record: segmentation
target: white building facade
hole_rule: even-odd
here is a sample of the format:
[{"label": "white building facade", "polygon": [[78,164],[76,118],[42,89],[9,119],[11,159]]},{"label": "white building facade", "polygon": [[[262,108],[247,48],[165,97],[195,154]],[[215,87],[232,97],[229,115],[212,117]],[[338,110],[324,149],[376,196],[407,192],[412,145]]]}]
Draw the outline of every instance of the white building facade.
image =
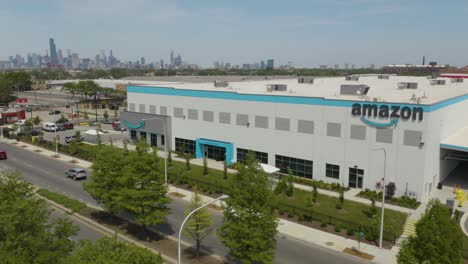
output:
[{"label": "white building facade", "polygon": [[[336,182],[348,187],[374,190],[383,177],[385,168],[386,183],[395,182],[397,195],[408,195],[425,202],[437,186],[461,161],[446,158],[451,152],[468,151],[463,144],[449,144],[444,141],[468,125],[468,94],[468,84],[462,82],[452,85],[449,80],[446,87],[431,87],[427,78],[412,78],[410,83],[418,83],[417,88],[402,89],[400,83],[406,83],[402,77],[390,76],[391,80],[380,80],[375,76],[367,76],[353,81],[340,78],[325,78],[308,83],[297,83],[297,79],[286,81],[282,80],[280,85],[275,86],[274,81],[237,83],[225,88],[213,87],[212,83],[201,84],[167,83],[151,86],[128,86],[128,111],[121,114],[123,123],[127,126],[133,138],[145,138],[151,144],[160,147],[166,144],[174,151],[189,151],[199,158],[206,154],[210,158],[219,160],[226,159],[227,163],[242,162],[248,150],[254,151],[259,161],[276,167],[285,173],[289,167],[295,176],[330,182]],[[167,139],[163,137],[162,121],[166,124]],[[451,92],[440,91],[435,89],[450,89]]]}]

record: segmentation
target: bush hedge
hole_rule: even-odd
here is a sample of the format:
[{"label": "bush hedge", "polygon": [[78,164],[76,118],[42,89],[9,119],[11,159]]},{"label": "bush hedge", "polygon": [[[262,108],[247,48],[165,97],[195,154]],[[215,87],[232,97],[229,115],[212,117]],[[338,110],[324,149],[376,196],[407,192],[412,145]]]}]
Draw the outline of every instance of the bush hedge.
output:
[{"label": "bush hedge", "polygon": [[[394,197],[390,199],[386,199],[385,202],[389,204],[395,205],[407,208],[415,209],[419,207],[420,203],[414,198],[412,198],[408,196],[403,196],[399,197]],[[372,191],[371,190],[366,188],[366,189],[362,191],[357,195],[358,197],[365,198],[371,200],[373,199],[377,201],[381,201],[382,197],[382,192]]]}]

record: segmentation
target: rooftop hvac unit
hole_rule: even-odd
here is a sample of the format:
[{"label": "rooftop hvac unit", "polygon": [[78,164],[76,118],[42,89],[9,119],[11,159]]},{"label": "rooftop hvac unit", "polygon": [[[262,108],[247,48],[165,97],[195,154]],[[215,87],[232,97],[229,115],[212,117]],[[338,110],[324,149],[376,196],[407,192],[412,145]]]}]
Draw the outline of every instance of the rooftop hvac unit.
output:
[{"label": "rooftop hvac unit", "polygon": [[452,78],[451,81],[451,83],[463,83],[463,80],[465,79],[461,78]]},{"label": "rooftop hvac unit", "polygon": [[398,84],[398,89],[417,89],[418,85],[418,83],[412,82],[401,82],[399,83]]},{"label": "rooftop hvac unit", "polygon": [[359,76],[349,75],[351,76],[346,76],[345,80],[350,81],[357,81],[359,80]]},{"label": "rooftop hvac unit", "polygon": [[267,90],[268,92],[279,91],[286,91],[287,89],[287,85],[285,84],[267,84]]},{"label": "rooftop hvac unit", "polygon": [[366,95],[368,92],[370,88],[369,86],[365,85],[341,85],[340,88],[340,94],[343,95]]},{"label": "rooftop hvac unit", "polygon": [[378,75],[378,79],[389,79],[390,75]]},{"label": "rooftop hvac unit", "polygon": [[433,85],[444,85],[446,84],[446,80],[442,80],[432,79],[434,80],[430,80],[430,84]]},{"label": "rooftop hvac unit", "polygon": [[229,85],[228,81],[224,80],[215,80],[214,83],[214,87],[228,87]]},{"label": "rooftop hvac unit", "polygon": [[312,77],[299,77],[298,79],[298,83],[308,83],[313,84],[314,80],[314,78]]}]

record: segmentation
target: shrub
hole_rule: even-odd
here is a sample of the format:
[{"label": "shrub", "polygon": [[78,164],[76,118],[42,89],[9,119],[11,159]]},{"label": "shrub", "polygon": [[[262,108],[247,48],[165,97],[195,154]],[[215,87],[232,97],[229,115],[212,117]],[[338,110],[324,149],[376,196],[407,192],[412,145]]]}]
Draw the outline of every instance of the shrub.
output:
[{"label": "shrub", "polygon": [[337,224],[334,229],[335,232],[340,232],[341,230],[341,226],[338,224]]},{"label": "shrub", "polygon": [[191,189],[192,187],[191,183],[190,185],[189,183],[187,186],[188,189]]},{"label": "shrub", "polygon": [[284,215],[285,212],[283,210],[279,210],[278,212],[280,215]]},{"label": "shrub", "polygon": [[354,230],[351,228],[347,228],[346,234],[349,236],[353,236],[354,234]]},{"label": "shrub", "polygon": [[288,218],[292,218],[294,215],[292,212],[288,212]]},{"label": "shrub", "polygon": [[326,221],[322,221],[320,226],[322,227],[326,227],[327,226],[327,222]]},{"label": "shrub", "polygon": [[298,221],[302,222],[302,221],[306,220],[305,219],[304,215],[299,215],[298,217]]},{"label": "shrub", "polygon": [[396,187],[394,182],[389,182],[386,186],[386,192],[385,194],[386,198],[390,198],[389,199],[393,198],[396,192]]}]

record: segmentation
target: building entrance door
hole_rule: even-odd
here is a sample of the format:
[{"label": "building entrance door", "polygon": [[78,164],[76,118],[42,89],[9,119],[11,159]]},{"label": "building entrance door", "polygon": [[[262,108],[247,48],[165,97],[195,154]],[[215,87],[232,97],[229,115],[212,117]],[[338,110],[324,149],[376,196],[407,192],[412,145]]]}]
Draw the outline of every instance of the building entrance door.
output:
[{"label": "building entrance door", "polygon": [[223,147],[214,146],[208,145],[204,145],[204,156],[205,154],[207,158],[213,159],[217,161],[224,161],[226,157],[226,149]]},{"label": "building entrance door", "polygon": [[348,187],[353,188],[362,188],[363,182],[364,170],[356,168],[349,168],[349,178]]}]

